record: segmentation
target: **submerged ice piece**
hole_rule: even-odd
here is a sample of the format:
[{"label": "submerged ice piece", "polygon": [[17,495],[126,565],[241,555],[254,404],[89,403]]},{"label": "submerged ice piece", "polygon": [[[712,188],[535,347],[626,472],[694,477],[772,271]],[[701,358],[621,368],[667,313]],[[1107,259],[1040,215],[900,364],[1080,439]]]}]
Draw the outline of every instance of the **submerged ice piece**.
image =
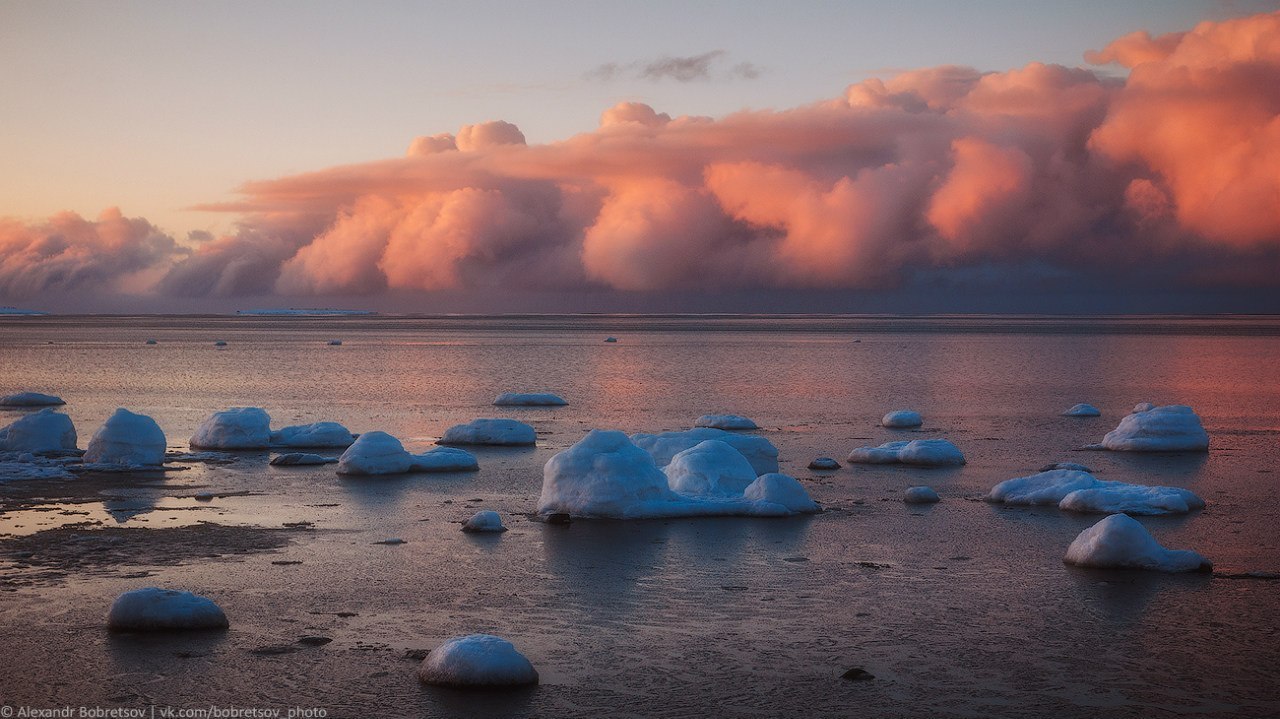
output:
[{"label": "submerged ice piece", "polygon": [[72,421],[67,415],[57,412],[50,408],[45,408],[35,413],[24,416],[5,427],[0,429],[0,451],[9,451],[39,453],[55,452],[65,450],[76,450],[77,434]]},{"label": "submerged ice piece", "polygon": [[118,408],[94,434],[83,457],[84,464],[107,464],[129,466],[159,466],[163,464],[166,447],[166,438],[158,424],[150,417]]},{"label": "submerged ice piece", "polygon": [[321,455],[309,453],[285,453],[277,456],[271,459],[269,464],[276,466],[298,466],[321,465],[335,463],[339,460],[335,458],[328,458]]},{"label": "submerged ice piece", "polygon": [[1124,514],[1112,514],[1080,533],[1069,547],[1064,558],[1064,562],[1085,567],[1143,569],[1170,572],[1209,571],[1213,566],[1206,558],[1191,550],[1169,550],[1160,545],[1140,522]]},{"label": "submerged ice piece", "polygon": [[744,416],[729,414],[718,415],[710,414],[699,417],[694,423],[694,427],[713,428],[725,430],[754,430],[759,428],[756,422]]},{"label": "submerged ice piece", "polygon": [[241,450],[266,449],[271,444],[270,417],[266,411],[257,407],[234,407],[226,410],[215,412],[202,421],[189,441],[190,448],[199,449],[237,449]]},{"label": "submerged ice piece", "polygon": [[1089,404],[1083,403],[1079,403],[1062,412],[1060,416],[1077,417],[1097,417],[1102,414],[1097,408]]},{"label": "submerged ice piece", "polygon": [[228,627],[228,621],[222,609],[210,599],[190,592],[149,587],[123,593],[113,603],[108,616],[108,628],[113,631],[159,631],[221,629]]},{"label": "submerged ice piece", "polygon": [[494,400],[493,405],[498,406],[564,406],[569,403],[559,396],[551,393],[502,393]]},{"label": "submerged ice piece", "polygon": [[1145,452],[1208,451],[1209,438],[1196,414],[1190,407],[1183,405],[1169,405],[1140,410],[1140,404],[1133,413],[1124,417],[1116,428],[1104,436],[1102,444],[1107,450]]},{"label": "submerged ice piece", "polygon": [[35,392],[21,392],[0,397],[0,407],[43,407],[64,405],[65,401],[61,397]]},{"label": "submerged ice piece", "polygon": [[427,684],[460,687],[495,687],[532,685],[538,683],[538,674],[530,662],[508,641],[496,636],[484,634],[474,634],[451,639],[429,653],[417,672],[419,680]]},{"label": "submerged ice piece", "polygon": [[344,426],[336,422],[323,421],[302,425],[289,426],[270,432],[269,440],[272,446],[295,448],[320,448],[335,449],[349,447],[355,440],[354,435]]},{"label": "submerged ice piece", "polygon": [[779,471],[778,450],[769,440],[759,436],[742,434],[713,428],[696,428],[692,430],[668,432],[655,435],[643,433],[632,435],[630,439],[636,445],[650,453],[658,467],[665,467],[675,455],[706,440],[718,440],[731,446],[744,456],[758,475]]},{"label": "submerged ice piece", "polygon": [[469,471],[478,469],[476,458],[466,451],[453,448],[438,448],[422,454],[415,455],[406,451],[398,439],[384,432],[373,431],[362,434],[338,459],[337,473],[347,475],[381,475],[423,472]]},{"label": "submerged ice piece", "polygon": [[913,486],[904,491],[903,502],[911,504],[921,504],[936,503],[940,501],[940,498],[936,491],[927,486]]},{"label": "submerged ice piece", "polygon": [[922,416],[918,412],[910,410],[896,410],[886,413],[882,418],[881,425],[887,428],[912,428],[921,426],[923,422]]},{"label": "submerged ice piece", "polygon": [[898,463],[926,467],[956,466],[965,464],[966,461],[961,451],[949,441],[944,439],[927,439],[910,441],[896,441],[885,443],[876,447],[862,447],[852,450],[846,460],[851,463],[887,464]]},{"label": "submerged ice piece", "polygon": [[530,446],[536,444],[536,432],[532,426],[512,419],[486,419],[475,419],[468,423],[453,426],[447,429],[437,444],[448,445]]}]

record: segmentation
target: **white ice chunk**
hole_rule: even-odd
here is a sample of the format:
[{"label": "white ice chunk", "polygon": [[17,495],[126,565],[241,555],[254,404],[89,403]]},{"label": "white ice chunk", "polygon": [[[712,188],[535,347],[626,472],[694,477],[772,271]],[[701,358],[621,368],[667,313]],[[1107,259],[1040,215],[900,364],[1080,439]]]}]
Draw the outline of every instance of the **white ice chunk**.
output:
[{"label": "white ice chunk", "polygon": [[452,447],[438,447],[424,453],[411,456],[410,472],[439,472],[474,471],[479,469],[477,458],[468,451]]},{"label": "white ice chunk", "polygon": [[1083,403],[1079,403],[1063,411],[1060,415],[1071,417],[1097,417],[1102,414],[1097,408],[1089,404]]},{"label": "white ice chunk", "polygon": [[410,472],[441,472],[474,470],[479,468],[475,456],[463,450],[441,447],[422,454],[415,455],[406,451],[398,439],[384,432],[373,431],[362,434],[338,459],[337,474],[354,475],[375,475],[398,474]]},{"label": "white ice chunk", "polygon": [[428,684],[461,687],[489,687],[530,685],[538,683],[538,674],[530,662],[509,641],[493,635],[475,634],[451,639],[430,652],[419,668],[418,675],[421,682]]},{"label": "white ice chunk", "polygon": [[1076,490],[1065,496],[1059,503],[1060,509],[1088,513],[1123,513],[1134,515],[1184,514],[1205,507],[1205,501],[1189,490],[1174,487],[1137,485],[1115,482],[1105,482],[1100,486]]},{"label": "white ice chunk", "polygon": [[[763,516],[792,513],[815,513],[820,511],[818,506],[799,482],[791,476],[779,473],[769,473],[760,476],[742,492],[745,498],[760,505],[750,513]],[[769,505],[775,505],[785,511],[776,512]]]},{"label": "white ice chunk", "polygon": [[272,446],[299,448],[326,448],[335,449],[349,447],[356,439],[345,426],[336,422],[323,421],[309,424],[289,426],[270,432],[269,441]]},{"label": "white ice chunk", "polygon": [[222,609],[210,599],[190,592],[149,587],[123,593],[113,603],[108,616],[108,629],[115,631],[159,631],[213,629],[227,628],[228,621]]},{"label": "white ice chunk", "polygon": [[1124,514],[1112,514],[1080,533],[1069,547],[1064,558],[1065,563],[1088,567],[1144,569],[1171,572],[1205,571],[1211,568],[1211,563],[1204,557],[1191,550],[1169,550],[1160,545],[1140,522]]},{"label": "white ice chunk", "polygon": [[119,407],[94,434],[83,457],[84,464],[106,464],[130,466],[158,466],[163,464],[166,447],[166,438],[158,424],[149,416],[134,413]]},{"label": "white ice chunk", "polygon": [[1152,452],[1173,451],[1208,451],[1209,438],[1196,414],[1190,407],[1183,405],[1168,405],[1135,412],[1123,418],[1116,428],[1104,436],[1102,443],[1106,449],[1118,451]]},{"label": "white ice chunk", "polygon": [[536,432],[532,426],[512,419],[493,419],[485,418],[448,428],[438,443],[445,445],[476,445],[521,446],[533,445],[536,441]]},{"label": "white ice chunk", "polygon": [[215,412],[202,421],[189,441],[190,447],[198,449],[265,449],[271,444],[270,418],[267,412],[257,407],[234,407],[226,410]]},{"label": "white ice chunk", "polygon": [[502,393],[494,400],[493,405],[498,406],[564,406],[569,403],[559,396],[551,393]]},{"label": "white ice chunk", "polygon": [[631,436],[631,441],[651,454],[658,467],[665,467],[676,454],[707,440],[718,440],[730,445],[744,456],[750,463],[757,475],[778,472],[778,450],[770,441],[762,437],[731,432],[713,428],[695,428],[690,430],[670,432],[655,435],[642,433]]},{"label": "white ice chunk", "polygon": [[921,440],[888,442],[876,447],[862,447],[852,450],[847,459],[850,463],[861,463],[880,464],[899,463],[927,467],[952,466],[964,465],[966,461],[961,451],[949,441],[944,439],[925,439]]},{"label": "white ice chunk", "polygon": [[936,491],[927,486],[913,486],[905,490],[903,499],[904,503],[919,504],[936,503],[940,501],[940,498]]},{"label": "white ice chunk", "polygon": [[507,529],[503,524],[500,516],[496,511],[488,510],[483,510],[478,512],[465,522],[462,529],[467,532],[488,533],[498,533],[507,531]]},{"label": "white ice chunk", "polygon": [[1056,505],[1069,494],[1079,489],[1089,489],[1099,486],[1103,482],[1087,472],[1068,469],[1057,469],[1041,472],[1033,475],[1005,480],[995,485],[986,496],[988,501],[1013,505]]},{"label": "white ice chunk", "polygon": [[7,407],[28,407],[65,405],[64,400],[57,396],[33,392],[22,392],[0,397],[0,406]]},{"label": "white ice chunk", "polygon": [[918,427],[923,424],[923,418],[918,412],[910,410],[896,410],[886,413],[882,418],[881,425],[888,428],[909,428]]},{"label": "white ice chunk", "polygon": [[743,416],[730,414],[718,415],[710,414],[699,417],[694,423],[695,427],[715,428],[725,430],[754,430],[759,428],[757,424],[749,418]]},{"label": "white ice chunk", "polygon": [[745,489],[756,479],[757,475],[753,468],[743,455],[727,443],[717,440],[707,440],[677,454],[663,470],[668,478],[669,485],[674,491],[691,496],[712,496],[725,497],[742,496]]},{"label": "white ice chunk", "polygon": [[65,450],[76,450],[77,434],[72,421],[67,415],[45,408],[35,413],[24,416],[5,427],[0,429],[0,450],[38,453]]}]

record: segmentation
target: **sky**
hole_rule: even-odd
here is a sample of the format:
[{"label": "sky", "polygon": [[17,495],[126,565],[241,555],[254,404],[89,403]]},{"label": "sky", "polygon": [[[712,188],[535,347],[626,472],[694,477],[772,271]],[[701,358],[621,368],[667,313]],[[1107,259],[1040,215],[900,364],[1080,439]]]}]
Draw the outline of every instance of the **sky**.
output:
[{"label": "sky", "polygon": [[226,311],[253,305],[344,305],[396,311],[1280,311],[1280,28],[1280,1],[1026,2],[573,3],[79,2],[0,2],[0,303],[61,311]]}]

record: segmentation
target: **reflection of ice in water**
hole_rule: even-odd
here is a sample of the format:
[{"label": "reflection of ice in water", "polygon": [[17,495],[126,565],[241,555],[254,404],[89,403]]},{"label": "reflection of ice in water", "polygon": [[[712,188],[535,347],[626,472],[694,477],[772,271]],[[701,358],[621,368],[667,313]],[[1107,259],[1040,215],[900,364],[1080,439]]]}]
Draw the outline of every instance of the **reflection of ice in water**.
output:
[{"label": "reflection of ice in water", "polygon": [[155,500],[151,498],[139,497],[129,497],[127,498],[114,498],[103,501],[102,506],[116,523],[123,524],[131,519],[140,515],[150,513],[156,509]]}]

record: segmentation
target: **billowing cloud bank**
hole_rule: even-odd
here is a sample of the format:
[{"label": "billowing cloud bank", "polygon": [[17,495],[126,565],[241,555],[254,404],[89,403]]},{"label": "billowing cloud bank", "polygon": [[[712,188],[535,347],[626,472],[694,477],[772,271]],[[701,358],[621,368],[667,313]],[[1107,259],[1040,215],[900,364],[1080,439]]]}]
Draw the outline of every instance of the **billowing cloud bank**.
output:
[{"label": "billowing cloud bank", "polygon": [[[103,241],[101,233],[74,234],[50,227],[0,226],[4,262],[0,294],[12,295],[159,266],[168,273],[154,285],[158,292],[189,295],[378,293],[387,290],[604,288],[622,290],[891,287],[919,271],[1040,264],[1069,272],[1139,277],[1186,286],[1276,286],[1280,267],[1280,12],[1203,24],[1190,31],[1155,38],[1137,32],[1087,56],[1092,63],[1121,63],[1130,73],[1120,80],[1084,69],[1038,64],[999,74],[942,66],[861,82],[836,99],[790,110],[742,112],[719,119],[669,116],[640,103],[622,103],[603,112],[599,129],[552,144],[529,145],[517,126],[499,120],[413,140],[405,157],[244,184],[241,201],[206,207],[241,215],[240,234],[202,243],[189,255],[150,234],[145,221],[104,218],[97,226],[134,223],[144,239]],[[67,271],[49,257],[87,257]]]}]

